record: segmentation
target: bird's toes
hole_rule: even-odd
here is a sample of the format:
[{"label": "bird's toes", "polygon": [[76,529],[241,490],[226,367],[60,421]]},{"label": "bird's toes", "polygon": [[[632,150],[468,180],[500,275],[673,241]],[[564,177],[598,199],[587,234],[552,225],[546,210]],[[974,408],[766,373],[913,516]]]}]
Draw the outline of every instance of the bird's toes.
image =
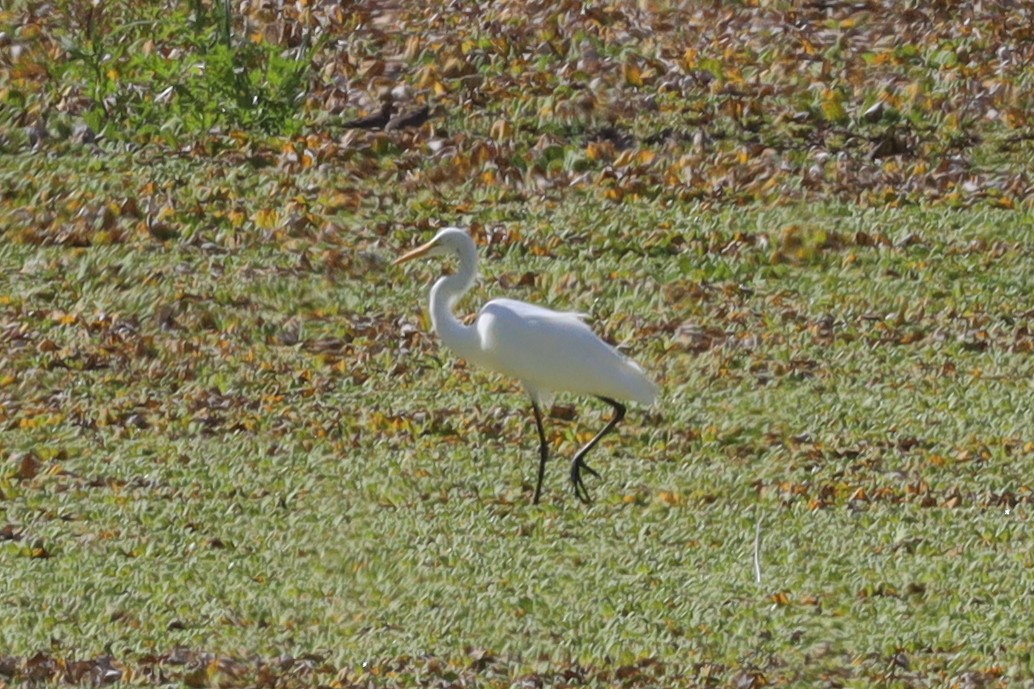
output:
[{"label": "bird's toes", "polygon": [[584,485],[579,485],[575,490],[576,497],[584,504],[588,505],[592,503],[592,498],[587,490]]},{"label": "bird's toes", "polygon": [[572,467],[571,480],[576,497],[582,502],[586,504],[591,504],[592,500],[581,476],[577,466]]}]

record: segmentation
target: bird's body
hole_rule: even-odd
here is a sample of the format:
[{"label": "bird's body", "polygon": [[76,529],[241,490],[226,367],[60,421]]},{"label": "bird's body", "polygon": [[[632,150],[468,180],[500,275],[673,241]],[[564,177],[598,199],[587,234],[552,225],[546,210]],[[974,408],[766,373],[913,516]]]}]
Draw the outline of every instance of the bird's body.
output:
[{"label": "bird's body", "polygon": [[461,357],[474,364],[520,380],[531,398],[540,438],[540,467],[535,499],[538,503],[548,450],[542,426],[541,408],[556,391],[597,396],[615,408],[615,415],[609,424],[577,454],[570,474],[577,496],[588,503],[588,496],[580,475],[581,469],[596,473],[584,463],[584,455],[623,418],[626,408],[616,400],[631,400],[647,405],[654,403],[659,389],[637,364],[622,355],[596,335],[585,322],[583,314],[556,311],[512,299],[494,299],[483,306],[474,324],[465,326],[452,312],[453,305],[472,287],[476,275],[477,257],[474,242],[464,230],[445,227],[429,242],[397,259],[396,264],[426,255],[455,254],[461,262],[457,273],[440,278],[431,289],[430,308],[433,328],[445,344]]},{"label": "bird's body", "polygon": [[[596,335],[585,322],[583,313],[559,312],[511,299],[493,299],[482,308],[475,324],[481,349],[492,353],[488,361],[480,362],[475,354],[469,358],[475,362],[521,381],[529,394],[540,403],[545,403],[551,393],[559,391],[619,399],[629,399],[649,406],[654,400],[658,391],[638,365],[620,354]],[[528,342],[548,343],[548,351],[528,346]]]},{"label": "bird's body", "polygon": [[385,100],[381,104],[378,110],[365,116],[344,123],[342,127],[348,129],[384,129],[390,121],[395,111],[394,103],[390,100]]},{"label": "bird's body", "polygon": [[388,121],[384,126],[385,131],[393,131],[408,128],[414,128],[419,127],[430,119],[431,113],[430,106],[424,105],[417,108],[397,114]]}]

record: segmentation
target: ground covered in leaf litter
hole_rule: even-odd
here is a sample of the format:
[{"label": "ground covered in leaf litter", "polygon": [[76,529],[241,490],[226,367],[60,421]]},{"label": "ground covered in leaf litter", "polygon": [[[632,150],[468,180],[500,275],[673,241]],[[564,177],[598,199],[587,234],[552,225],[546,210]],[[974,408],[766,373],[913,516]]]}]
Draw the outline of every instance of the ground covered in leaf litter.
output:
[{"label": "ground covered in leaf litter", "polygon": [[[756,686],[800,683],[995,686],[1030,681],[1030,642],[1014,617],[1030,584],[1030,283],[1031,25],[1028,8],[976,4],[903,10],[879,3],[773,4],[764,8],[498,3],[485,10],[453,4],[233,8],[229,44],[248,38],[306,57],[304,91],[283,99],[273,66],[251,68],[246,85],[221,70],[198,11],[170,2],[163,34],[148,30],[149,5],[71,5],[68,14],[28,2],[3,10],[4,232],[2,417],[4,454],[2,556],[10,566],[0,674],[8,681],[219,685]],[[667,407],[634,416],[601,462],[596,507],[576,510],[556,469],[543,510],[529,509],[532,447],[521,399],[512,384],[468,370],[440,351],[417,312],[433,267],[395,275],[385,262],[443,220],[474,226],[491,278],[474,299],[501,293],[592,313],[607,336],[625,342],[665,386]],[[593,409],[563,399],[549,419],[556,448],[568,455],[600,421]],[[398,112],[428,117],[346,129],[391,92]]]},{"label": "ground covered in leaf litter", "polygon": [[[547,658],[540,664],[549,670],[524,672],[525,661],[515,662],[480,649],[467,649],[466,654],[448,661],[428,655],[417,658],[402,657],[353,669],[338,669],[317,654],[298,658],[286,656],[271,659],[222,657],[179,649],[163,656],[144,656],[127,665],[108,656],[84,660],[65,660],[44,652],[27,659],[0,658],[0,673],[15,682],[108,685],[160,685],[179,684],[195,689],[213,686],[239,687],[252,686],[293,688],[318,685],[346,689],[373,687],[444,686],[451,687],[571,687],[594,686],[635,687],[727,686],[749,688],[771,684],[758,666],[734,670],[716,663],[697,663],[690,673],[672,671],[661,661],[649,658],[627,665],[593,669],[576,663],[558,664]],[[881,685],[891,682],[902,686],[925,685],[953,680],[958,686],[995,686],[1003,676],[1002,670],[972,671],[953,677],[912,672],[907,654],[899,653],[889,656],[874,655],[864,658],[838,657],[839,669],[832,665],[817,677],[788,677],[787,681],[818,680],[829,687],[865,681]]]},{"label": "ground covered in leaf litter", "polygon": [[[866,203],[937,201],[957,205],[985,202],[1008,207],[1032,193],[1025,164],[1031,153],[1031,9],[1022,4],[970,3],[902,9],[895,3],[771,3],[761,8],[703,4],[681,9],[670,3],[494,3],[488,8],[451,3],[359,2],[346,7],[316,4],[280,10],[242,7],[232,15],[232,39],[274,44],[310,59],[305,86],[289,99],[295,108],[265,128],[306,129],[285,141],[240,127],[249,111],[272,107],[284,86],[273,69],[246,72],[257,85],[207,83],[198,77],[213,60],[202,15],[172,2],[156,23],[154,5],[72,6],[68,13],[26,2],[4,11],[8,114],[7,147],[89,141],[102,137],[132,140],[141,159],[168,155],[219,160],[227,167],[274,165],[289,173],[325,165],[333,168],[336,193],[315,198],[304,187],[279,190],[286,203],[241,208],[232,194],[206,194],[206,219],[235,229],[244,223],[299,230],[328,212],[354,212],[372,191],[380,204],[411,206],[410,195],[449,208],[466,203],[566,191],[597,194],[611,201],[639,198],[732,203],[830,198]],[[135,204],[114,199],[107,224],[130,231],[141,214],[175,227],[197,225],[196,209],[175,189],[149,191],[144,177],[122,180]],[[90,241],[90,231],[71,221],[80,209],[53,202],[25,210],[26,240]],[[429,126],[379,125],[341,131],[354,114],[377,113],[386,98],[400,116],[429,111]],[[84,203],[93,195],[80,188],[74,196]],[[90,45],[105,52],[91,63]],[[250,100],[238,109],[229,96]],[[199,110],[209,115],[203,122],[190,117]],[[206,97],[220,106],[208,114]]]}]

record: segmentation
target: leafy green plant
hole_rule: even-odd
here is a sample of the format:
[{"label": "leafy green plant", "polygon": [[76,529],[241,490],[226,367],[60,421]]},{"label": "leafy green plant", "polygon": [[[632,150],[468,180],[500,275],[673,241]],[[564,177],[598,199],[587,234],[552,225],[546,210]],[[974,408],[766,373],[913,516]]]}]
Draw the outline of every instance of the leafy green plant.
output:
[{"label": "leafy green plant", "polygon": [[202,62],[194,65],[189,77],[177,86],[176,93],[180,100],[174,104],[174,110],[193,129],[202,131],[216,125],[256,130],[271,134],[292,134],[298,131],[301,124],[296,118],[308,75],[308,52],[298,59],[283,54],[277,47],[266,44],[245,43],[238,46],[228,46],[220,42],[207,51]]},{"label": "leafy green plant", "polygon": [[85,83],[91,104],[86,116],[89,123],[96,126],[108,118],[107,99],[117,84],[109,72],[111,66],[119,61],[123,53],[124,45],[118,38],[125,28],[115,28],[109,20],[109,8],[103,3],[96,3],[83,0],[66,0],[62,8],[68,23],[68,30],[61,43],[69,58],[60,67],[59,72],[66,79],[79,79]]},{"label": "leafy green plant", "polygon": [[175,10],[159,18],[152,7],[133,5],[128,17],[117,24],[110,19],[111,11],[101,4],[69,0],[66,5],[69,26],[62,43],[69,59],[56,67],[64,80],[80,83],[89,100],[89,107],[82,115],[89,126],[114,138],[138,138],[156,135],[175,137],[184,133],[203,134],[213,128],[253,130],[265,134],[296,134],[302,126],[298,117],[310,74],[311,57],[324,45],[319,41],[288,51],[272,44],[234,36],[232,6],[225,0],[208,5],[197,0],[190,3],[189,11]]},{"label": "leafy green plant", "polygon": [[218,42],[225,46],[230,47],[233,37],[233,10],[230,0],[215,0],[210,11],[204,0],[189,0],[195,31],[200,34],[205,32],[209,28],[213,26],[216,30],[216,35]]}]

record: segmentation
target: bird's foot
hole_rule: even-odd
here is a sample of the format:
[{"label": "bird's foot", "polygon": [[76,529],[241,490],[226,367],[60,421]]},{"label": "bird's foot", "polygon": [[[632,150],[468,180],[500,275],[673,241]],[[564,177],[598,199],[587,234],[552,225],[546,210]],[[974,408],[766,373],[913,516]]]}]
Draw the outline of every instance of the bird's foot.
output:
[{"label": "bird's foot", "polygon": [[571,469],[570,478],[573,485],[576,497],[582,502],[586,504],[591,504],[592,500],[582,478],[581,473],[583,469],[596,478],[600,478],[600,474],[589,466],[578,456],[572,464]]}]

